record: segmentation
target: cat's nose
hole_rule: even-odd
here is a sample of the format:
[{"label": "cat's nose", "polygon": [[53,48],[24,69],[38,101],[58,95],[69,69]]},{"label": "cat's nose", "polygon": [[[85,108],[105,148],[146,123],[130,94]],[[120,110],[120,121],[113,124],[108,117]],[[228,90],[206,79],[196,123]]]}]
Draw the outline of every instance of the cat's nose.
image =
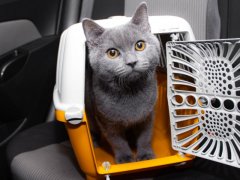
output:
[{"label": "cat's nose", "polygon": [[133,68],[136,64],[137,62],[135,60],[134,62],[130,62],[126,64],[130,66]]}]

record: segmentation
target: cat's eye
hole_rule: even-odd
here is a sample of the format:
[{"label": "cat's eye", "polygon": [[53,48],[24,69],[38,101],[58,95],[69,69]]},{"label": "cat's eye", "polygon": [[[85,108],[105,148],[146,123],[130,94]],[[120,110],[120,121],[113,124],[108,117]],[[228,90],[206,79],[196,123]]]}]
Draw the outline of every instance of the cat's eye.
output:
[{"label": "cat's eye", "polygon": [[141,40],[139,41],[135,44],[135,50],[138,51],[143,51],[145,49],[145,45],[146,46],[144,41]]},{"label": "cat's eye", "polygon": [[108,49],[106,53],[107,53],[107,55],[110,59],[114,59],[119,56],[120,52],[116,49],[113,48],[109,49]]}]

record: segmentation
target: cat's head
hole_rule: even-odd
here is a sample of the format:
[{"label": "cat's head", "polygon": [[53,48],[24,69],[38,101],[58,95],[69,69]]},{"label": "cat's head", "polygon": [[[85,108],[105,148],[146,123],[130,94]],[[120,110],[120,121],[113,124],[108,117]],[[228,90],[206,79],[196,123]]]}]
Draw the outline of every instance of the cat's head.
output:
[{"label": "cat's head", "polygon": [[147,7],[145,3],[141,3],[137,9],[131,20],[127,24],[112,28],[106,29],[100,26],[91,20],[86,18],[82,23],[85,35],[87,40],[87,44],[89,49],[89,54],[90,64],[95,74],[100,78],[104,80],[112,80],[115,78],[123,78],[127,81],[136,80],[141,77],[149,73],[154,71],[159,61],[160,49],[159,42],[155,36],[151,32],[150,26],[148,20]]}]

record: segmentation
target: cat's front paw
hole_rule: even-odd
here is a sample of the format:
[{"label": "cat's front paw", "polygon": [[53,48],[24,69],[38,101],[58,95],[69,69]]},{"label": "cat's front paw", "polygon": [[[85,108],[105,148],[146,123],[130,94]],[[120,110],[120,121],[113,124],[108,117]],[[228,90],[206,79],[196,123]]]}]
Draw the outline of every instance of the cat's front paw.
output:
[{"label": "cat's front paw", "polygon": [[116,162],[119,164],[131,162],[135,161],[134,160],[132,156],[133,155],[123,154],[121,155],[119,155],[115,157]]},{"label": "cat's front paw", "polygon": [[152,151],[148,151],[150,152],[138,153],[136,157],[136,161],[140,161],[154,159],[155,157],[154,153]]}]

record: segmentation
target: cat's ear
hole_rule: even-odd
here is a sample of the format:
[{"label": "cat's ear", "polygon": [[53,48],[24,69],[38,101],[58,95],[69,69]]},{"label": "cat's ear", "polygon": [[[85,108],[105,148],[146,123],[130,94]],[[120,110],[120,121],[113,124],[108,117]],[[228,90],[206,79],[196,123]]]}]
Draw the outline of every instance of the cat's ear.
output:
[{"label": "cat's ear", "polygon": [[90,19],[83,19],[82,24],[83,28],[86,38],[87,41],[90,42],[91,42],[100,36],[101,36],[104,31],[104,28],[99,25],[92,20]]},{"label": "cat's ear", "polygon": [[142,31],[146,32],[150,32],[151,30],[148,19],[147,4],[144,2],[140,4],[136,10],[131,20],[131,24],[132,23],[140,27]]}]

